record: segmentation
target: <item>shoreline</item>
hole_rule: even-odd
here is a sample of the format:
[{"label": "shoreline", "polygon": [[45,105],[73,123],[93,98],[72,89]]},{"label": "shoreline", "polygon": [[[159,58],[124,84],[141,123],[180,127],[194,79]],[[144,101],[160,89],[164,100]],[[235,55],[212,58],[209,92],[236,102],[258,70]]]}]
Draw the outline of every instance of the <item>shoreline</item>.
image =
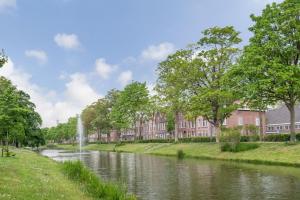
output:
[{"label": "shoreline", "polygon": [[[13,157],[0,157],[0,170],[3,174],[0,178],[0,199],[26,199],[37,200],[41,199],[58,200],[70,199],[71,200],[92,200],[102,196],[104,198],[110,199],[114,196],[121,195],[119,199],[133,200],[135,197],[128,194],[117,184],[104,181],[97,176],[89,169],[83,165],[78,168],[79,162],[72,163],[74,162],[64,163],[58,162],[46,156],[41,155],[37,152],[26,149],[18,149],[12,148],[10,150],[17,154]],[[73,179],[74,176],[80,177],[80,179]],[[72,176],[68,175],[73,172]]]},{"label": "shoreline", "polygon": [[[296,167],[300,167],[300,144],[290,145],[285,144],[287,143],[276,142],[278,143],[261,143],[257,142],[259,144],[259,148],[246,151],[233,153],[234,152],[221,152],[219,148],[219,144],[213,143],[176,143],[178,144],[170,143],[135,143],[118,145],[112,144],[89,144],[82,149],[86,150],[90,150],[103,151],[115,152],[138,153],[154,155],[161,156],[167,156],[176,157],[178,149],[184,151],[184,158],[200,159],[205,160],[217,160],[233,162],[247,163],[265,165],[283,166]],[[58,145],[59,149],[72,150],[76,150],[77,146],[67,145]]]}]

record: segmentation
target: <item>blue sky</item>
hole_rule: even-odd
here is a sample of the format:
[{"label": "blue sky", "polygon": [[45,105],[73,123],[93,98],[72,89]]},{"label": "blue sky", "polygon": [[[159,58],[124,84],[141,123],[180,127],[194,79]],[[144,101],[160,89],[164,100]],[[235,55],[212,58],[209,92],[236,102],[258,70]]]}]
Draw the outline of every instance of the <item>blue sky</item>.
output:
[{"label": "blue sky", "polygon": [[232,25],[240,32],[245,44],[250,36],[248,28],[251,24],[250,13],[259,14],[266,4],[273,2],[269,0],[85,0],[22,0],[0,0],[0,48],[4,48],[10,59],[8,64],[0,70],[0,74],[5,76],[12,80],[15,85],[30,94],[40,113],[44,122],[43,126],[55,125],[57,121],[64,122],[68,117],[73,116],[87,105],[106,94],[107,89],[116,88],[121,89],[132,80],[147,81],[150,88],[155,81],[155,70],[157,63],[176,50],[198,40],[201,36],[201,31],[208,27]]}]

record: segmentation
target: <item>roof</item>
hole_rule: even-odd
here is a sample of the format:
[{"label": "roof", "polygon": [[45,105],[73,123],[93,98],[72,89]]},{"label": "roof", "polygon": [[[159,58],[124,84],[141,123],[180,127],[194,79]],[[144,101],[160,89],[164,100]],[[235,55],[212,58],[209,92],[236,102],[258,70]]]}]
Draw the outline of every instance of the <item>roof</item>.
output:
[{"label": "roof", "polygon": [[[267,124],[282,124],[286,123],[289,124],[290,122],[290,114],[288,108],[284,105],[283,105],[279,107],[271,110],[269,110],[266,112]],[[296,122],[300,122],[300,104],[295,107],[295,118]]]}]

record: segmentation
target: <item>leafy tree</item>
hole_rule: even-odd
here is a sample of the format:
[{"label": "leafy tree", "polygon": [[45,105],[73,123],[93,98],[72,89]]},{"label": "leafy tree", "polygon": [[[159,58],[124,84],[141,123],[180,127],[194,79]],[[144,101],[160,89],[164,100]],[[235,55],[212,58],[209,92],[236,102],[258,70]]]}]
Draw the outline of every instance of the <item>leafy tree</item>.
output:
[{"label": "leafy tree", "polygon": [[21,144],[26,145],[30,142],[30,137],[34,134],[39,135],[40,127],[42,121],[40,116],[35,110],[35,105],[30,101],[30,97],[29,95],[13,86],[10,81],[3,77],[0,77],[0,131],[2,143],[5,139],[6,147],[5,151],[8,152],[8,147],[9,143],[15,144],[17,147]]},{"label": "leafy tree", "polygon": [[165,108],[167,113],[173,113],[175,119],[174,136],[175,142],[179,141],[178,140],[179,118],[179,114],[184,111],[184,104],[186,97],[183,91],[186,87],[184,80],[186,78],[185,73],[187,72],[183,70],[187,68],[188,63],[187,61],[191,54],[191,50],[181,50],[171,55],[164,61],[160,63],[157,69],[158,76],[157,83],[155,89],[157,91],[160,101],[160,107]]},{"label": "leafy tree", "polygon": [[4,66],[4,65],[7,61],[7,57],[4,52],[4,51],[3,49],[1,53],[0,51],[0,68]]},{"label": "leafy tree", "polygon": [[137,131],[137,122],[139,123],[139,127],[142,127],[143,122],[145,118],[149,113],[149,103],[150,105],[149,96],[149,91],[147,90],[146,83],[133,82],[125,87],[123,91],[122,91],[117,99],[116,104],[112,107],[111,118],[114,125],[121,129],[125,129],[129,128],[134,127],[135,135],[136,139],[139,132],[139,139],[141,139],[141,128]]},{"label": "leafy tree", "polygon": [[195,117],[202,116],[208,121],[215,127],[216,139],[219,142],[221,130],[221,126],[224,120],[230,116],[232,112],[237,108],[236,101],[238,98],[228,86],[226,80],[226,74],[232,67],[236,61],[239,50],[236,46],[241,42],[238,31],[237,33],[231,25],[226,27],[215,27],[207,29],[203,31],[203,36],[197,43],[193,45],[191,56],[189,59],[189,64],[187,69],[188,73],[187,72],[186,87],[187,85],[186,93],[191,96],[189,103],[190,115]]},{"label": "leafy tree", "polygon": [[96,113],[95,106],[93,103],[92,105],[88,105],[82,112],[81,114],[81,118],[83,123],[83,127],[84,126],[88,136],[93,130],[94,132],[94,126],[93,121],[96,117]]},{"label": "leafy tree", "polygon": [[285,0],[284,3],[267,5],[260,16],[250,15],[254,25],[249,29],[254,35],[250,39],[250,43],[245,47],[240,63],[237,70],[248,84],[247,91],[253,95],[248,99],[257,99],[257,102],[264,108],[266,104],[271,104],[279,101],[284,103],[287,107],[290,113],[291,132],[291,141],[296,141],[295,132],[295,107],[300,98],[300,67],[299,63],[300,51],[300,2],[293,0]]}]

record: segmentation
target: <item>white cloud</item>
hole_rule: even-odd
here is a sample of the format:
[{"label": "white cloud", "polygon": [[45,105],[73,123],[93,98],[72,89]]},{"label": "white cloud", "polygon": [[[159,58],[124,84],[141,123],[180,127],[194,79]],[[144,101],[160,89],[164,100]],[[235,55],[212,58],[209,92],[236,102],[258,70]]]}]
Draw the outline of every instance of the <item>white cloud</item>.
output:
[{"label": "white cloud", "polygon": [[68,76],[69,81],[65,85],[65,89],[63,93],[59,95],[55,91],[51,90],[46,90],[37,85],[32,82],[31,75],[23,71],[16,67],[13,62],[9,59],[8,63],[4,67],[0,69],[0,75],[4,76],[11,80],[13,84],[30,95],[31,97],[31,101],[35,103],[37,112],[42,116],[43,122],[44,127],[48,126],[52,126],[56,124],[57,120],[60,122],[65,122],[69,117],[74,116],[79,113],[87,105],[95,101],[101,97],[89,84],[85,75],[84,74],[76,73]]},{"label": "white cloud", "polygon": [[60,47],[67,49],[78,49],[80,47],[80,43],[77,35],[73,34],[70,34],[60,33],[56,35],[55,34],[54,40],[56,44]]},{"label": "white cloud", "polygon": [[26,50],[25,53],[26,56],[29,57],[36,59],[40,64],[43,64],[47,62],[48,58],[46,52],[45,52],[41,50]]},{"label": "white cloud", "polygon": [[6,11],[12,9],[14,9],[16,6],[16,0],[0,0],[0,12],[2,11]]},{"label": "white cloud", "polygon": [[108,64],[104,58],[100,58],[96,60],[95,65],[95,69],[99,76],[103,79],[108,79],[110,77],[111,73],[117,69],[117,66]]},{"label": "white cloud", "polygon": [[166,58],[167,56],[175,51],[175,47],[174,44],[168,42],[164,42],[157,45],[150,45],[149,47],[142,51],[141,57],[145,60],[149,60],[160,61]]},{"label": "white cloud", "polygon": [[119,75],[118,79],[118,83],[119,81],[123,87],[124,86],[128,84],[132,79],[132,72],[129,70],[125,71],[124,71]]}]

